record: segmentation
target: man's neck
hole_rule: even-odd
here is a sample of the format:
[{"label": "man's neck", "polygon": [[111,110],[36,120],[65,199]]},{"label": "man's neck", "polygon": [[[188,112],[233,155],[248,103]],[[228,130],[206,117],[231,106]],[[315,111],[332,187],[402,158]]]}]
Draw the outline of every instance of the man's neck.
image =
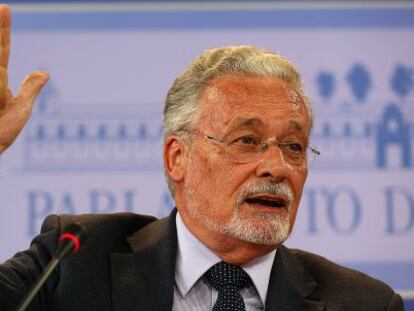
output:
[{"label": "man's neck", "polygon": [[190,232],[199,240],[224,261],[228,263],[240,266],[243,265],[276,249],[280,245],[268,245],[256,244],[249,242],[243,241],[231,236],[201,227],[191,223],[191,218],[185,213],[181,213],[179,212],[183,222]]}]

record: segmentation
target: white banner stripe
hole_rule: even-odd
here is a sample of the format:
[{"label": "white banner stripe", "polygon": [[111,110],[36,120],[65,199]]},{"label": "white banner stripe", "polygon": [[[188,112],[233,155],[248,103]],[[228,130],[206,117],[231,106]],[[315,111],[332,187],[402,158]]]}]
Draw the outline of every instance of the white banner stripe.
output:
[{"label": "white banner stripe", "polygon": [[371,9],[414,8],[414,2],[410,1],[397,1],[393,2],[385,1],[350,2],[344,1],[331,2],[321,1],[307,2],[303,1],[283,2],[237,2],[226,1],[222,2],[204,2],[200,3],[194,2],[158,2],[130,3],[126,2],[100,3],[89,2],[77,3],[49,3],[27,4],[9,4],[14,12],[49,12],[70,11],[74,12],[79,11],[130,11],[149,11],[158,10],[162,11],[191,10],[215,10],[219,11],[234,10],[258,10],[275,9],[280,10],[303,9]]}]

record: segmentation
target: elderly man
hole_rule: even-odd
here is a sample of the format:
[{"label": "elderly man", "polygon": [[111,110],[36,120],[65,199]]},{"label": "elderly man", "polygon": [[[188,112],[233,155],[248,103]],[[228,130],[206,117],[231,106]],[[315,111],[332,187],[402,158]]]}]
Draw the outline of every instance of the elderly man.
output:
[{"label": "elderly man", "polygon": [[[33,301],[31,310],[310,310],[403,310],[401,298],[386,285],[363,274],[337,265],[321,257],[299,250],[290,250],[282,245],[292,231],[308,170],[307,152],[318,152],[308,146],[312,124],[312,112],[297,71],[289,60],[269,51],[249,46],[210,49],[196,59],[175,81],[167,95],[164,112],[164,164],[168,184],[177,206],[168,218],[159,220],[146,216],[129,214],[65,216],[48,216],[42,227],[42,233],[34,239],[30,249],[18,254],[0,267],[0,310],[13,310],[55,253],[61,229],[74,222],[81,222],[89,233],[89,240],[80,252],[62,262]],[[2,55],[0,144],[4,150],[13,141],[27,119],[27,112],[21,117],[20,110],[29,111],[34,98],[46,81],[46,73],[34,73],[27,79],[15,101],[6,93],[9,13],[7,8],[2,7]]]}]

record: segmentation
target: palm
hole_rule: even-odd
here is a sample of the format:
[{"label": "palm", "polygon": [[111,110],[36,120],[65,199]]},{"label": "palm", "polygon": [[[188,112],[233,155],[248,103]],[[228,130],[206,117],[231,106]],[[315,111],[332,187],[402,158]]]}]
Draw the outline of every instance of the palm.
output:
[{"label": "palm", "polygon": [[31,114],[33,104],[36,97],[44,85],[47,81],[48,77],[47,73],[38,71],[28,75],[24,81],[16,97],[13,96],[8,86],[8,75],[7,68],[9,55],[10,41],[10,34],[11,20],[9,7],[6,5],[0,5],[0,154],[11,145],[23,128]]}]

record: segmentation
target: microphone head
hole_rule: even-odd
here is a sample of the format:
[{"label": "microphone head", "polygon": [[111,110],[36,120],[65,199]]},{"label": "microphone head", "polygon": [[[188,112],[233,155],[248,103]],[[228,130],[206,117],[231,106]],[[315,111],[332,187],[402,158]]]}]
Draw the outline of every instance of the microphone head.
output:
[{"label": "microphone head", "polygon": [[85,231],[82,226],[78,223],[74,223],[64,228],[61,235],[60,235],[58,247],[55,257],[59,257],[61,259],[67,255],[71,253],[76,253],[84,242],[85,240]]}]

